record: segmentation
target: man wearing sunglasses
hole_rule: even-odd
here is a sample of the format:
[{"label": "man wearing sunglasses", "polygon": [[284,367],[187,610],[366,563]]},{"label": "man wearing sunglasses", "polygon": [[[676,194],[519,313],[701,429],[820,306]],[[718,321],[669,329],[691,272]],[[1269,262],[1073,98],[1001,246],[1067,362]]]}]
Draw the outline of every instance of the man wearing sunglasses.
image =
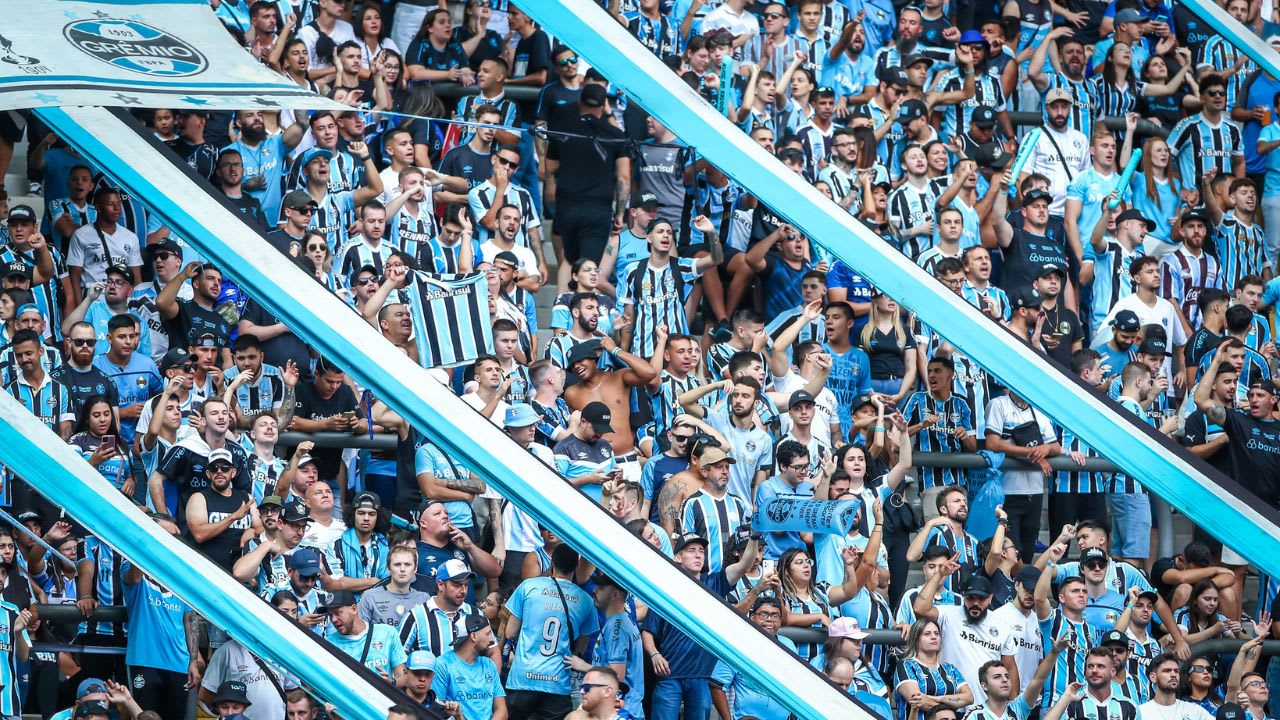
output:
[{"label": "man wearing sunglasses", "polygon": [[653,457],[643,466],[640,480],[643,496],[640,514],[651,522],[656,523],[660,521],[656,500],[669,479],[679,473],[689,469],[689,447],[698,431],[690,424],[685,416],[678,416],[666,434],[667,448],[662,454]]},{"label": "man wearing sunglasses", "polygon": [[309,226],[318,204],[303,190],[294,190],[287,194],[282,202],[283,225],[278,229],[268,232],[265,239],[284,255],[297,256],[302,246],[305,232]]},{"label": "man wearing sunglasses", "polygon": [[584,676],[581,687],[582,697],[581,706],[566,716],[565,720],[609,720],[616,717],[617,701],[622,693],[617,673],[612,667],[591,667]]},{"label": "man wearing sunglasses", "polygon": [[1221,175],[1233,175],[1239,179],[1245,176],[1245,162],[1242,146],[1242,132],[1239,126],[1224,117],[1227,101],[1227,82],[1222,75],[1211,73],[1198,78],[1202,107],[1201,113],[1184,118],[1171,132],[1168,138],[1169,148],[1177,158],[1179,170],[1183,178],[1202,178],[1212,169]]},{"label": "man wearing sunglasses", "polygon": [[153,357],[150,344],[151,338],[150,328],[135,314],[129,311],[128,300],[133,289],[133,276],[129,269],[122,265],[113,265],[107,269],[105,281],[92,284],[87,289],[82,300],[62,321],[62,334],[68,333],[71,327],[81,321],[88,322],[94,329],[98,338],[95,353],[104,353],[110,348],[107,339],[107,327],[110,320],[119,314],[130,314],[140,321],[140,333],[136,350],[148,357]]},{"label": "man wearing sunglasses", "polygon": [[97,341],[96,332],[88,322],[79,322],[71,325],[64,339],[66,361],[52,370],[49,375],[57,382],[66,387],[71,397],[73,410],[77,413],[85,400],[94,395],[105,395],[112,406],[117,406],[119,396],[115,383],[100,369],[93,365]]}]

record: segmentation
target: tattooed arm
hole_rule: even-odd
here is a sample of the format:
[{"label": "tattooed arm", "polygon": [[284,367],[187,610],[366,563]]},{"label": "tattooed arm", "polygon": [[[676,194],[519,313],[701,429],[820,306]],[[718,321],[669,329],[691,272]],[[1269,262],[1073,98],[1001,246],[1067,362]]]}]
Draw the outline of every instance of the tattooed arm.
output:
[{"label": "tattooed arm", "polygon": [[678,473],[667,481],[660,492],[657,500],[660,524],[669,536],[673,535],[679,527],[681,522],[681,514],[683,503],[690,492],[689,484],[683,473]]}]

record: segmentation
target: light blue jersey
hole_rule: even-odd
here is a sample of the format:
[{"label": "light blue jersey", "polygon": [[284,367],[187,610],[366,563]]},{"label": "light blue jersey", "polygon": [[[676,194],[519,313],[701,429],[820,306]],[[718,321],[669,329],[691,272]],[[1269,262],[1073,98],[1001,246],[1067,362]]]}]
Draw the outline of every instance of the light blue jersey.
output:
[{"label": "light blue jersey", "polygon": [[624,611],[610,616],[606,619],[599,635],[592,660],[597,665],[625,665],[624,680],[630,689],[624,698],[625,708],[636,719],[643,720],[644,674],[643,652],[639,627],[629,613]]},{"label": "light blue jersey", "polygon": [[1114,172],[1103,174],[1091,167],[1075,177],[1067,187],[1067,200],[1079,200],[1082,206],[1077,224],[1081,246],[1088,247],[1093,230],[1102,217],[1102,201],[1114,190],[1119,178]]},{"label": "light blue jersey", "polygon": [[440,701],[459,703],[463,718],[490,718],[493,713],[493,702],[496,697],[505,697],[498,669],[492,660],[484,655],[479,655],[473,663],[467,663],[451,650],[436,660],[432,689]]},{"label": "light blue jersey", "polygon": [[[711,683],[725,690],[727,695],[732,688],[733,704],[731,708],[731,718],[755,717],[761,720],[787,720],[791,715],[787,707],[780,703],[773,693],[762,691],[741,672],[723,661],[717,661],[711,676]],[[796,653],[796,645],[788,638],[779,635],[774,637],[781,645]]]},{"label": "light blue jersey", "polygon": [[[418,448],[415,454],[415,476],[430,472],[440,483],[445,484],[452,480],[462,480],[470,478],[470,471],[456,463],[433,443],[427,442]],[[456,527],[465,528],[474,526],[474,517],[471,505],[468,501],[457,500],[444,502],[445,508],[448,513],[450,522]]]},{"label": "light blue jersey", "polygon": [[571,673],[563,662],[564,656],[572,653],[574,641],[599,631],[599,620],[592,598],[574,583],[550,577],[537,577],[522,582],[505,605],[513,617],[520,621],[521,627],[507,681],[507,689],[535,691],[567,696],[571,691]]},{"label": "light blue jersey", "polygon": [[[126,662],[128,666],[153,668],[182,673],[187,672],[190,656],[186,645],[183,616],[192,609],[179,598],[144,575],[139,582],[130,584],[126,578],[123,584],[125,602],[129,625],[134,631],[127,645]],[[122,577],[126,577],[131,564],[126,560],[122,566]]]},{"label": "light blue jersey", "polygon": [[370,670],[376,673],[384,673],[394,678],[394,669],[405,664],[407,655],[400,641],[396,628],[385,624],[374,624],[366,623],[365,631],[353,636],[344,635],[332,631],[325,636],[326,640]]}]

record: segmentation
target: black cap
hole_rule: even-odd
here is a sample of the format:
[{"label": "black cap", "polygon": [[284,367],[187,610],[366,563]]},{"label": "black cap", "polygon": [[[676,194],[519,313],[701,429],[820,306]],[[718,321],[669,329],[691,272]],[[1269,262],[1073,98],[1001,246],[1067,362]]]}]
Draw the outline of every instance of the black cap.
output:
[{"label": "black cap", "polygon": [[1216,712],[1215,720],[1247,720],[1248,716],[1243,708],[1235,703],[1229,702],[1219,706]]},{"label": "black cap", "polygon": [[300,500],[296,499],[285,504],[282,512],[281,521],[288,523],[296,523],[312,520],[304,503]]},{"label": "black cap", "polygon": [[871,394],[863,394],[856,397],[852,403],[851,412],[855,412],[865,405],[872,404],[873,400]]},{"label": "black cap", "polygon": [[585,84],[580,91],[579,102],[583,107],[602,107],[606,104],[607,98],[607,92],[604,86],[592,83],[593,84]]},{"label": "black cap", "polygon": [[1037,308],[1042,305],[1043,299],[1039,292],[1030,287],[1022,287],[1020,288],[1015,288],[1008,292],[1008,296],[1010,303],[1010,307],[1014,310],[1025,308]]},{"label": "black cap", "polygon": [[148,244],[144,250],[144,254],[148,256],[149,261],[153,261],[155,255],[161,252],[169,252],[175,254],[180,258],[183,254],[181,246],[177,242],[170,238],[166,238],[155,243]]},{"label": "black cap", "polygon": [[1126,332],[1136,332],[1140,330],[1142,326],[1140,320],[1135,312],[1131,310],[1120,310],[1113,318],[1110,324],[1115,330]]},{"label": "black cap", "polygon": [[1280,393],[1276,385],[1272,380],[1266,379],[1257,379],[1249,384],[1248,389],[1252,390],[1256,389],[1264,391],[1274,396]]},{"label": "black cap", "polygon": [[459,617],[454,622],[454,628],[455,636],[451,644],[455,647],[459,646],[469,639],[469,635],[490,626],[489,622],[485,616],[479,613],[474,612]]},{"label": "black cap", "polygon": [[519,258],[511,251],[499,251],[494,257],[494,262],[503,262],[517,268],[519,267]]},{"label": "black cap", "polygon": [[1024,564],[1022,568],[1014,578],[1017,583],[1028,589],[1034,589],[1042,574],[1042,570],[1031,564]]},{"label": "black cap", "polygon": [[1043,200],[1050,204],[1053,202],[1053,196],[1048,192],[1042,189],[1036,188],[1028,191],[1022,196],[1022,204],[1025,206],[1035,201]]},{"label": "black cap", "polygon": [[1137,352],[1140,353],[1153,356],[1170,356],[1171,354],[1168,350],[1166,341],[1162,338],[1154,337],[1147,337],[1139,344]]},{"label": "black cap", "polygon": [[581,411],[581,418],[590,424],[596,432],[603,434],[612,432],[611,417],[610,408],[604,402],[594,401],[585,406]]},{"label": "black cap", "polygon": [[1048,276],[1056,273],[1065,278],[1065,270],[1060,264],[1052,262],[1047,262],[1042,264],[1036,278]]},{"label": "black cap", "polygon": [[352,502],[351,506],[353,510],[358,509],[367,509],[378,510],[380,506],[380,500],[377,494],[365,491],[356,495]]},{"label": "black cap", "polygon": [[1113,629],[1104,634],[1100,646],[1115,645],[1121,645],[1127,648],[1130,647],[1130,642],[1128,637],[1122,632]]},{"label": "black cap", "polygon": [[788,147],[778,151],[777,155],[778,159],[784,161],[790,160],[804,162],[805,160],[805,154],[800,150],[793,147]]},{"label": "black cap", "polygon": [[218,703],[226,701],[236,702],[247,706],[251,704],[247,695],[247,688],[245,683],[237,681],[224,681],[219,685],[212,701],[215,707]]},{"label": "black cap", "polygon": [[22,204],[11,207],[7,218],[9,223],[20,222],[29,222],[34,223],[38,220],[36,214],[33,208],[25,204]]},{"label": "black cap", "polygon": [[43,523],[43,516],[38,510],[27,510],[17,515],[17,520],[21,523],[32,521]]},{"label": "black cap", "polygon": [[849,104],[849,115],[850,119],[859,118],[872,118],[871,110],[866,103]]},{"label": "black cap", "polygon": [[656,207],[660,205],[659,199],[655,193],[649,192],[642,192],[633,196],[631,204],[632,207],[647,207],[649,206]]},{"label": "black cap", "polygon": [[793,392],[789,399],[789,406],[794,407],[799,404],[806,403],[814,403],[815,399],[813,395],[804,389],[800,389]]},{"label": "black cap", "polygon": [[1181,214],[1180,223],[1185,223],[1191,220],[1199,220],[1207,226],[1213,225],[1208,213],[1202,208],[1198,207],[1192,207]]},{"label": "black cap", "polygon": [[567,358],[567,365],[570,369],[576,363],[585,359],[597,359],[602,351],[601,342],[597,339],[592,339],[574,345],[570,351]]},{"label": "black cap", "polygon": [[1088,562],[1099,560],[1109,561],[1109,557],[1103,549],[1098,547],[1090,547],[1082,551],[1079,558],[1079,562],[1081,566]]},{"label": "black cap", "polygon": [[345,590],[336,590],[331,593],[328,600],[321,603],[318,609],[321,612],[327,612],[339,608],[358,604],[357,600],[352,592]]},{"label": "black cap", "polygon": [[700,543],[706,548],[709,544],[707,539],[696,533],[689,532],[677,536],[673,552],[678,553],[691,544]]},{"label": "black cap", "polygon": [[1140,211],[1134,208],[1131,208],[1121,213],[1116,219],[1117,224],[1131,220],[1139,220],[1143,222],[1146,227],[1148,232],[1154,231],[1156,226],[1155,222],[1146,218]]},{"label": "black cap", "polygon": [[4,278],[18,276],[26,278],[28,280],[32,280],[32,274],[31,267],[19,260],[15,260],[4,264]]},{"label": "black cap", "polygon": [[100,701],[90,701],[78,704],[72,717],[78,719],[102,716],[106,717],[109,716],[109,711],[106,705]]},{"label": "black cap", "polygon": [[171,368],[180,366],[188,362],[191,357],[190,353],[184,348],[180,347],[175,347],[168,350],[162,358],[159,368],[162,372]]},{"label": "black cap", "polygon": [[935,63],[935,59],[923,54],[909,54],[901,57],[900,60],[900,66],[905,69],[910,67],[920,62],[924,62],[931,66]]},{"label": "black cap", "polygon": [[992,591],[990,581],[986,578],[975,574],[969,578],[968,582],[964,586],[961,594],[965,597],[975,597],[986,598],[991,597]]},{"label": "black cap", "polygon": [[903,122],[910,122],[918,118],[926,116],[928,111],[923,101],[916,99],[905,101],[900,109],[899,120]]},{"label": "black cap", "polygon": [[970,154],[970,159],[975,161],[980,166],[995,169],[1003,169],[1011,159],[1011,154],[1005,150],[1002,144],[995,141],[978,145]]},{"label": "black cap", "polygon": [[889,66],[881,70],[879,74],[879,80],[887,84],[909,85],[909,78],[905,70],[899,66]]},{"label": "black cap", "polygon": [[993,128],[996,124],[996,112],[991,106],[983,105],[974,109],[970,121],[972,125],[984,128]]}]

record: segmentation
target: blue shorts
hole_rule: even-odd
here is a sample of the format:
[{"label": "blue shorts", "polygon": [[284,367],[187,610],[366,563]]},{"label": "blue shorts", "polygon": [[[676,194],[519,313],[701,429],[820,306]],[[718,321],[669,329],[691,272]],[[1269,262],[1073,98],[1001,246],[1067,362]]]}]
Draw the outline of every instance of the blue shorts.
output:
[{"label": "blue shorts", "polygon": [[1111,551],[1112,556],[1124,558],[1147,559],[1150,554],[1150,533],[1152,526],[1151,517],[1150,496],[1144,493],[1109,494],[1108,501],[1112,516]]}]

